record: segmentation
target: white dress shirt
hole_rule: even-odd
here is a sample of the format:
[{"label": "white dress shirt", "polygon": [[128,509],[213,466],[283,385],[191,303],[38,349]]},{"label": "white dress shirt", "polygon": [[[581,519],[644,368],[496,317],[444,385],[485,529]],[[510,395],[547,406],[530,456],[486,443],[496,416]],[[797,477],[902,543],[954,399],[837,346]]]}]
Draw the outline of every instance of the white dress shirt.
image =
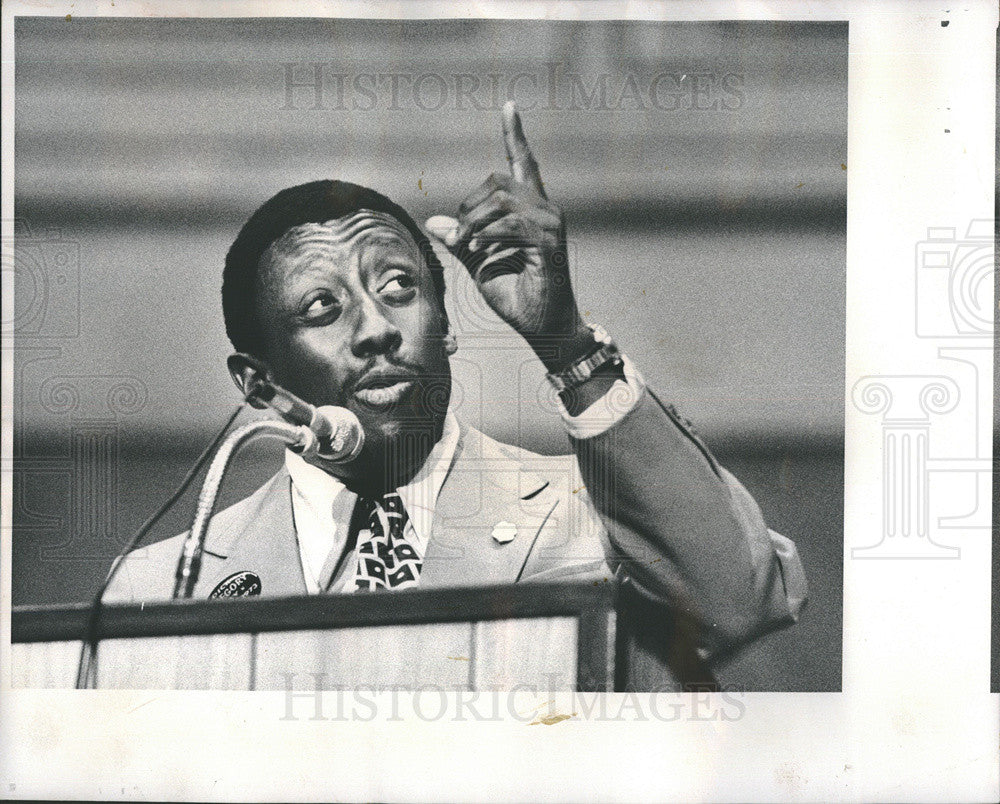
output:
[{"label": "white dress shirt", "polygon": [[[321,592],[320,582],[328,573],[330,557],[340,557],[346,547],[351,519],[357,497],[339,480],[291,451],[286,449],[285,462],[292,479],[292,510],[306,584],[310,593]],[[397,490],[407,514],[404,536],[422,557],[430,536],[433,513],[438,494],[453,460],[459,437],[459,424],[453,413],[449,410],[445,419],[442,436],[420,470],[410,482]],[[354,567],[352,566],[328,592],[344,592],[354,590]],[[365,539],[363,531],[358,538],[359,545]]]},{"label": "white dress shirt", "polygon": [[[322,586],[337,565],[347,545],[350,524],[357,496],[335,477],[312,465],[290,450],[286,450],[285,462],[292,481],[292,510],[305,582],[309,593],[353,591],[355,583],[356,556],[349,556],[347,568],[324,590]],[[405,536],[422,557],[430,537],[434,510],[439,493],[454,459],[459,437],[459,423],[450,409],[446,415],[442,436],[420,470],[410,482],[397,490],[407,513]],[[627,415],[639,401],[646,385],[627,356],[622,355],[625,380],[618,380],[607,393],[577,416],[570,416],[557,396],[557,405],[568,433],[579,440],[602,434]],[[363,530],[358,537],[358,544],[363,543],[365,535]]]}]

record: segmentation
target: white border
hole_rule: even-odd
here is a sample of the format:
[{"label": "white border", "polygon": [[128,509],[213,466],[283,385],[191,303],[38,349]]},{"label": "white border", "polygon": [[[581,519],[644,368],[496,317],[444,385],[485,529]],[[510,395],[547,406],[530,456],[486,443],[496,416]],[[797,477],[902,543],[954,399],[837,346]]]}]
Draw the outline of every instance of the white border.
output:
[{"label": "white border", "polygon": [[[3,797],[293,799],[777,800],[997,800],[1000,796],[1000,701],[989,689],[990,533],[959,533],[961,557],[950,561],[851,561],[851,549],[878,541],[882,501],[882,423],[847,403],[843,694],[753,694],[742,697],[743,716],[731,722],[687,716],[669,723],[614,697],[617,720],[570,719],[553,726],[530,727],[509,712],[493,723],[407,717],[412,698],[381,704],[373,722],[282,721],[284,694],[52,692],[10,690],[8,668],[0,668],[0,793]],[[587,19],[774,19],[849,20],[848,286],[846,399],[862,376],[941,374],[936,345],[913,335],[914,246],[931,226],[962,227],[993,212],[996,6],[991,2],[795,3],[450,3],[130,2],[22,2],[3,5],[3,220],[13,218],[13,15],[476,17]],[[10,424],[12,369],[5,355],[3,370],[3,535],[11,533]],[[2,641],[9,639],[11,540],[2,539]],[[992,383],[982,377],[976,401],[984,422],[992,419]],[[691,698],[663,695],[660,702],[681,701],[691,715]],[[528,696],[514,713],[540,703]],[[951,134],[944,136],[939,121],[947,117]]]}]

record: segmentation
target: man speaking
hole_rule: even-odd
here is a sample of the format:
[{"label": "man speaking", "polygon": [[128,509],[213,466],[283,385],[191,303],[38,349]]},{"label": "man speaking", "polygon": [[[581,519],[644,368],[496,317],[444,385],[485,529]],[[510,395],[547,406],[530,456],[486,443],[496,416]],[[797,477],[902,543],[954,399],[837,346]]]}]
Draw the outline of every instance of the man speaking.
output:
[{"label": "man speaking", "polygon": [[[425,226],[466,267],[488,305],[530,344],[559,394],[573,455],[547,459],[495,441],[459,421],[448,405],[452,386],[448,357],[458,349],[444,306],[444,273],[427,236],[405,211],[373,190],[337,181],[318,181],[281,191],[254,212],[226,255],[222,302],[228,334],[235,348],[228,367],[244,393],[262,376],[312,404],[348,407],[365,429],[364,448],[356,460],[335,464],[286,452],[284,467],[255,494],[215,516],[206,538],[203,567],[193,595],[339,593],[562,579],[605,581],[615,575],[670,624],[668,631],[690,635],[700,658],[718,657],[764,632],[796,621],[807,594],[804,574],[793,542],[768,530],[754,501],[673,411],[654,394],[605,330],[582,322],[571,284],[563,212],[549,200],[514,106],[508,102],[501,117],[510,172],[491,175],[460,203],[456,217],[434,216]],[[169,597],[182,536],[134,552],[122,565],[108,598],[133,600]]]}]

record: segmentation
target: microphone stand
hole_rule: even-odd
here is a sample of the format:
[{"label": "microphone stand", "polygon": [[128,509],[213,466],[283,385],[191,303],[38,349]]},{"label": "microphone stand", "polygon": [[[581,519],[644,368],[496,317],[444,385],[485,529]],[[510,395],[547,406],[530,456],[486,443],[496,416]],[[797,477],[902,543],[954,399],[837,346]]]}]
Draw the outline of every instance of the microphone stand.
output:
[{"label": "microphone stand", "polygon": [[177,568],[173,599],[190,598],[198,579],[207,532],[224,475],[235,452],[246,443],[259,437],[273,437],[282,441],[297,452],[308,454],[319,449],[317,436],[307,427],[274,420],[259,420],[248,424],[234,431],[218,449],[208,469],[199,495],[191,528],[185,540]]}]

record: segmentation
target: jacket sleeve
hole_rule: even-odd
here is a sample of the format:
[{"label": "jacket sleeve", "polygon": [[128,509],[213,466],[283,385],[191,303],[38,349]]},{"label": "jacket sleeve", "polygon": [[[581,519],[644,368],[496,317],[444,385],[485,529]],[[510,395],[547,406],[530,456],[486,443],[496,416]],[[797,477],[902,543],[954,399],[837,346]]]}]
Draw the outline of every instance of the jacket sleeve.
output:
[{"label": "jacket sleeve", "polygon": [[693,623],[703,658],[716,658],[762,634],[796,622],[808,594],[804,572],[793,541],[767,529],[757,503],[731,473],[723,469],[685,422],[647,387],[631,411],[608,429],[589,438],[570,438],[590,501],[605,527],[611,567],[641,594],[670,607],[675,614]]}]

